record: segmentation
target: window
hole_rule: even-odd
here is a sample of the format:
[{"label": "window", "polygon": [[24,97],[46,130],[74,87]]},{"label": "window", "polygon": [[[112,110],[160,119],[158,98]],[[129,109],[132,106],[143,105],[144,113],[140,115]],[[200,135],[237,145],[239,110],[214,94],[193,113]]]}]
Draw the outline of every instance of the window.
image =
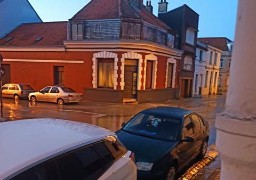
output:
[{"label": "window", "polygon": [[53,180],[60,179],[64,180],[77,179],[87,179],[89,180],[94,179],[98,179],[103,172],[113,163],[115,159],[111,152],[108,148],[103,141],[101,141],[90,145],[88,145],[83,147],[61,155],[40,164],[20,174],[13,178],[13,180],[39,180],[37,179],[44,180]]},{"label": "window", "polygon": [[42,93],[48,93],[51,87],[46,87],[41,90],[39,91]]},{"label": "window", "polygon": [[54,66],[54,84],[57,85],[62,85],[64,82],[64,67],[62,66]]},{"label": "window", "polygon": [[229,61],[229,70],[231,66],[231,58]]},{"label": "window", "polygon": [[167,82],[167,86],[168,88],[172,88],[173,86],[172,79],[173,81],[173,73],[174,69],[173,71],[174,65],[173,63],[168,63],[168,69]]},{"label": "window", "polygon": [[210,55],[209,64],[212,65],[212,57],[213,59],[212,55],[213,57],[213,52],[211,50]]},{"label": "window", "polygon": [[203,52],[204,51],[200,50],[199,55],[199,61],[203,61]]},{"label": "window", "polygon": [[10,85],[9,88],[9,90],[19,90],[18,86],[16,85]]},{"label": "window", "polygon": [[202,125],[200,121],[202,120],[200,119],[199,118],[196,114],[192,114],[191,116],[194,126],[195,133],[197,134],[201,132],[201,125]]},{"label": "window", "polygon": [[153,86],[153,61],[148,60],[147,62],[146,75],[146,89],[151,89]]},{"label": "window", "polygon": [[194,43],[195,41],[195,30],[191,28],[188,28],[186,32],[186,43],[193,45],[196,43]]},{"label": "window", "polygon": [[139,24],[133,23],[123,22],[122,25],[122,38],[125,39],[131,39],[140,40],[140,33],[141,25]]},{"label": "window", "polygon": [[72,40],[82,40],[83,38],[83,25],[81,24],[72,24]]},{"label": "window", "polygon": [[220,61],[220,68],[223,68],[224,60],[222,58]]},{"label": "window", "polygon": [[214,61],[214,65],[217,65],[217,61],[218,55],[215,51]]},{"label": "window", "polygon": [[114,61],[113,59],[109,59],[105,58],[107,59],[98,59],[98,87],[107,88],[113,88],[114,84],[113,82],[114,78]]},{"label": "window", "polygon": [[206,71],[205,80],[205,87],[208,87],[208,75],[209,77],[208,73],[210,72]]},{"label": "window", "polygon": [[57,87],[52,87],[51,91],[49,92],[52,93],[59,93],[59,91]]},{"label": "window", "polygon": [[184,121],[183,128],[182,136],[183,138],[186,137],[192,137],[194,134],[194,125],[189,116],[187,116]]},{"label": "window", "polygon": [[192,69],[192,65],[193,65],[192,61],[192,57],[190,56],[185,56],[184,61],[183,69],[186,70],[187,70],[191,71]]}]

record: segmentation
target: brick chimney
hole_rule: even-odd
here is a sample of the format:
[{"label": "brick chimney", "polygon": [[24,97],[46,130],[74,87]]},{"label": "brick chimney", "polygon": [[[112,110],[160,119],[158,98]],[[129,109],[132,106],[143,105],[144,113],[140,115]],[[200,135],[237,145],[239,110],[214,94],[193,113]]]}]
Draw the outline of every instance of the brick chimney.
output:
[{"label": "brick chimney", "polygon": [[151,4],[151,0],[147,0],[146,4],[146,8],[149,12],[153,13],[153,6]]},{"label": "brick chimney", "polygon": [[168,2],[165,0],[160,0],[159,4],[158,2],[159,5],[158,10],[158,14],[162,13],[166,13],[167,11]]}]

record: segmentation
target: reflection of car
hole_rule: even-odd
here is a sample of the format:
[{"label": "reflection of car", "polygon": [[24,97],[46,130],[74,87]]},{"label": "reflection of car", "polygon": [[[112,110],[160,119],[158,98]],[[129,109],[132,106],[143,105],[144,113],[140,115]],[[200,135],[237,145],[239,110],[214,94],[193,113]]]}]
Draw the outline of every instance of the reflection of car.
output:
[{"label": "reflection of car", "polygon": [[75,103],[81,101],[82,97],[82,94],[80,93],[75,92],[74,90],[68,87],[62,86],[49,86],[45,87],[41,90],[38,92],[30,93],[29,96],[29,100],[31,100],[33,102],[39,101],[52,102],[59,104],[70,103]]},{"label": "reflection of car", "polygon": [[29,85],[27,84],[19,84],[13,83],[9,83],[2,86],[2,96],[5,97],[13,98],[17,99],[21,98],[23,99],[27,99],[29,94],[29,93],[34,92],[36,91]]},{"label": "reflection of car", "polygon": [[120,140],[127,148],[135,153],[137,169],[139,177],[143,177],[156,179],[158,177],[163,177],[169,179],[175,179],[177,172],[184,168],[197,158],[203,158],[207,150],[209,134],[208,133],[208,123],[199,115],[192,111],[173,107],[157,107],[144,110],[136,115],[123,126],[117,133],[117,135]]},{"label": "reflection of car", "polygon": [[60,179],[64,180],[95,179],[135,179],[137,175],[137,169],[132,157],[132,153],[120,144],[114,133],[106,129],[85,123],[56,119],[49,119],[37,119],[23,120],[4,122],[0,124],[1,140],[0,169],[0,179],[25,180],[55,180]]}]

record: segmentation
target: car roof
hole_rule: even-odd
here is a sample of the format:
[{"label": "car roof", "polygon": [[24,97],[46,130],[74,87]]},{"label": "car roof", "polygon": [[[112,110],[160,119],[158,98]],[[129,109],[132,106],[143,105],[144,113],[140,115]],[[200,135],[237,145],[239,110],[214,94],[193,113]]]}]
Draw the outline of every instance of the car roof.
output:
[{"label": "car roof", "polygon": [[155,107],[143,110],[142,113],[153,114],[163,116],[173,117],[173,118],[182,120],[184,116],[185,116],[192,113],[192,111],[190,110],[185,109],[177,107],[163,106],[157,106],[159,107]]},{"label": "car roof", "polygon": [[69,150],[94,142],[98,141],[104,138],[104,137],[114,135],[114,132],[100,127],[85,123],[71,121],[58,119],[42,118],[37,119],[29,119],[5,122],[0,123],[0,142],[1,146],[0,159],[0,179],[3,179],[24,168],[43,159],[58,155],[61,152]]}]

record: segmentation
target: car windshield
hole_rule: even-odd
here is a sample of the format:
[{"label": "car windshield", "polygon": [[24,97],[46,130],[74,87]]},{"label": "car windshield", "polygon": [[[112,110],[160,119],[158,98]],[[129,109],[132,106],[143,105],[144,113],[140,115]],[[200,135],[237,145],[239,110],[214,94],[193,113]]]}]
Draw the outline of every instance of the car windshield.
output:
[{"label": "car windshield", "polygon": [[33,88],[29,85],[20,85],[21,89],[24,90],[33,90]]},{"label": "car windshield", "polygon": [[64,91],[63,92],[69,93],[76,92],[74,90],[68,87],[62,87],[60,88]]},{"label": "car windshield", "polygon": [[157,115],[143,113],[139,113],[128,122],[123,128],[123,130],[131,133],[155,139],[170,141],[176,141],[179,132],[180,126],[180,122],[179,120],[168,117],[161,116]]}]

